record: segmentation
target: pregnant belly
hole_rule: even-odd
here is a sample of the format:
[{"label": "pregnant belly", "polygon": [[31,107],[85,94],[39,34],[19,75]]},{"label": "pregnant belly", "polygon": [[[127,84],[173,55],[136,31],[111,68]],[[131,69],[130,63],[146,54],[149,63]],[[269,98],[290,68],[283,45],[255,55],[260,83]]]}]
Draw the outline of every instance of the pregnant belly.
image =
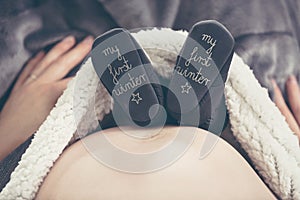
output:
[{"label": "pregnant belly", "polygon": [[[146,140],[137,139],[128,135],[123,133],[119,128],[112,128],[88,136],[83,141],[79,141],[65,150],[52,169],[44,181],[37,196],[37,199],[49,199],[53,200],[58,199],[102,199],[161,200],[170,199],[175,200],[190,199],[188,200],[211,199],[275,199],[272,194],[245,160],[228,144],[220,138],[218,142],[209,155],[201,160],[199,158],[201,146],[207,134],[211,134],[201,129],[188,127],[164,127],[158,134]],[[139,154],[143,154],[156,151],[165,147],[173,141],[179,129],[187,133],[194,131],[196,136],[194,140],[187,150],[177,159],[163,168],[152,172],[135,174],[120,171],[106,165],[99,161],[87,144],[97,141],[102,134],[105,134],[109,141],[117,147],[127,152],[133,152]],[[135,131],[144,133],[151,130],[144,129]],[[144,163],[144,165],[150,165],[154,163]],[[111,157],[117,160],[118,158]]]}]

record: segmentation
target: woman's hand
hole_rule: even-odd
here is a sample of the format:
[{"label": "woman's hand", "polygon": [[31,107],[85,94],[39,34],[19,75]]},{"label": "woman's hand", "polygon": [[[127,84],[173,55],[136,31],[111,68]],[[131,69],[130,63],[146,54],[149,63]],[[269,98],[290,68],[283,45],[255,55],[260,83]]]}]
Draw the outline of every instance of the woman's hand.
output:
[{"label": "woman's hand", "polygon": [[296,78],[294,76],[290,76],[287,82],[286,83],[286,87],[288,98],[289,103],[291,110],[289,108],[286,103],[278,86],[274,80],[272,80],[272,82],[274,90],[275,99],[275,103],[283,115],[285,116],[286,120],[290,127],[293,132],[298,136],[300,142],[300,127],[299,129],[300,121],[300,89],[297,82]]},{"label": "woman's hand", "polygon": [[81,62],[84,57],[90,52],[93,41],[93,37],[88,37],[73,48],[76,42],[74,36],[69,36],[52,48],[46,55],[42,52],[38,53],[34,58],[29,61],[17,81],[8,100],[4,106],[0,116],[0,160],[7,155],[28,138],[36,131],[48,115],[50,111],[65,88],[66,88],[70,78],[64,78],[68,73],[72,69]]}]

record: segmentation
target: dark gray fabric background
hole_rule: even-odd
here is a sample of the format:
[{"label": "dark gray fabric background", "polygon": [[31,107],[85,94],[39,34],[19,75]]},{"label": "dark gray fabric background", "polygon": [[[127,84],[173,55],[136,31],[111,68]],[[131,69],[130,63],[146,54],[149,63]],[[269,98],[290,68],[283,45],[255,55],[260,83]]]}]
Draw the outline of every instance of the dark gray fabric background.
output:
[{"label": "dark gray fabric background", "polygon": [[[299,80],[300,76],[299,55],[300,29],[300,0],[294,0],[122,0],[13,0],[0,0],[0,110],[5,102],[13,83],[24,64],[33,54],[42,49],[47,49],[67,35],[74,34],[78,40],[89,34],[96,36],[114,27],[123,27],[129,29],[151,26],[167,27],[188,30],[197,21],[208,19],[216,19],[225,25],[232,33],[236,40],[235,50],[254,71],[256,76],[262,85],[272,90],[269,78],[275,78],[283,90],[285,81],[288,75],[295,74]],[[0,192],[9,180],[10,175],[24,151],[30,143],[29,139],[0,163]]]}]

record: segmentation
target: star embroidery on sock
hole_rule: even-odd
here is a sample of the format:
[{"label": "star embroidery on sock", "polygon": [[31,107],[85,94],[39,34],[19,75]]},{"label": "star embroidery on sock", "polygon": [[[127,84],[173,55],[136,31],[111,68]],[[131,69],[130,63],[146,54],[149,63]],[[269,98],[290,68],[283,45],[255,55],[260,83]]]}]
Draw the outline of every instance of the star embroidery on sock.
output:
[{"label": "star embroidery on sock", "polygon": [[142,101],[142,98],[141,98],[139,93],[134,94],[133,92],[131,101],[133,101],[137,103],[135,104],[139,104],[140,101]]},{"label": "star embroidery on sock", "polygon": [[187,81],[185,84],[186,85],[181,85],[182,91],[180,92],[188,94],[190,89],[191,89],[191,87],[188,83]]}]

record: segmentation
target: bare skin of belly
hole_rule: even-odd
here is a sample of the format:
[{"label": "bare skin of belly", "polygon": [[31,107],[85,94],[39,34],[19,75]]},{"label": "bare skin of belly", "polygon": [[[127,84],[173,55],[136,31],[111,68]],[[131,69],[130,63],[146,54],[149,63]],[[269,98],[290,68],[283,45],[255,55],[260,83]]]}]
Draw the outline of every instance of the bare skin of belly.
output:
[{"label": "bare skin of belly", "polygon": [[[234,149],[221,138],[211,152],[206,158],[199,160],[200,149],[206,135],[210,133],[198,128],[169,126],[162,129],[159,134],[151,138],[142,140],[130,137],[126,135],[118,128],[112,128],[90,135],[85,138],[85,142],[79,141],[66,149],[57,161],[44,181],[37,195],[37,199],[48,200],[55,200],[62,199],[66,200],[99,199],[106,199],[154,200],[180,200],[185,199],[189,200],[210,199],[276,199],[250,166],[235,149]],[[95,141],[100,134],[105,134],[112,143],[120,148],[129,152],[142,153],[150,152],[162,148],[175,138],[179,128],[187,132],[192,131],[196,131],[196,136],[193,142],[186,152],[177,160],[169,166],[154,172],[137,174],[122,172],[106,166],[97,161],[90,152],[84,145],[91,141]],[[147,132],[147,129],[142,129],[143,133]]]}]

